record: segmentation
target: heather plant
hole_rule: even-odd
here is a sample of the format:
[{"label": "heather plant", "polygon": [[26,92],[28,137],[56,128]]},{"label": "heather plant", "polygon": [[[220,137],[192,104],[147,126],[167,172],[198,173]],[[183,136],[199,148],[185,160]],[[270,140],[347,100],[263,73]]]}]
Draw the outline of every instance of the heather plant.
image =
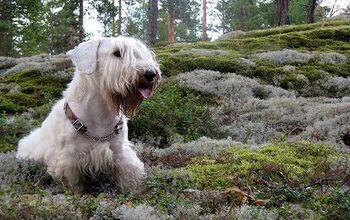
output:
[{"label": "heather plant", "polygon": [[11,152],[9,153],[0,153],[0,157],[2,164],[0,167],[0,188],[5,188],[9,187],[15,183],[21,184],[19,183],[24,183],[28,181],[33,183],[37,183],[41,181],[46,181],[50,182],[50,178],[46,172],[46,168],[40,164],[34,163],[30,161],[20,160],[15,159],[15,152]]},{"label": "heather plant", "polygon": [[115,206],[113,203],[107,200],[101,200],[98,204],[91,219],[108,219],[112,218],[112,213],[116,207]]},{"label": "heather plant", "polygon": [[276,51],[272,51],[260,53],[255,55],[256,58],[266,60],[275,64],[280,65],[284,65],[294,63],[306,63],[312,61],[312,60],[317,61],[321,63],[340,64],[346,64],[347,60],[348,60],[346,56],[342,54],[334,52],[323,53],[311,52],[313,53],[307,52],[299,52],[295,50],[287,49],[282,49],[284,50]]},{"label": "heather plant", "polygon": [[5,72],[5,74],[9,74],[14,73],[25,70],[33,70],[43,72],[49,72],[54,70],[55,68],[51,63],[45,62],[40,63],[38,62],[23,62],[25,63],[20,63],[9,69]]},{"label": "heather plant", "polygon": [[324,63],[341,64],[345,64],[347,61],[348,60],[346,56],[342,54],[340,54],[336,52],[330,52],[328,53],[320,53],[319,58],[320,62]]},{"label": "heather plant", "polygon": [[193,48],[189,50],[182,50],[174,54],[176,56],[226,56],[230,55],[230,53],[226,51],[221,50],[205,49],[201,49]]},{"label": "heather plant", "polygon": [[292,65],[286,65],[282,67],[284,69],[282,70],[289,71],[291,72],[296,70],[296,67]]},{"label": "heather plant", "polygon": [[113,218],[117,219],[126,220],[137,220],[141,219],[156,220],[167,219],[163,216],[156,210],[152,207],[147,205],[141,204],[141,205],[134,207],[129,207],[125,205],[123,205],[114,210],[112,214]]},{"label": "heather plant", "polygon": [[259,59],[263,59],[271,62],[275,64],[282,65],[298,62],[308,62],[315,57],[312,54],[299,52],[295,50],[287,49],[282,49],[284,50],[277,51],[263,52],[265,53],[256,54],[255,57]]},{"label": "heather plant", "polygon": [[[346,99],[326,98],[310,98],[296,97],[293,93],[274,86],[261,84],[256,80],[230,73],[224,74],[218,72],[203,70],[198,70],[191,72],[182,74],[177,77],[178,82],[182,85],[201,92],[206,93],[213,94],[221,98],[221,106],[212,109],[214,121],[219,121],[222,126],[220,128],[222,132],[232,137],[232,139],[243,143],[258,144],[265,143],[269,141],[287,138],[294,140],[301,140],[305,139],[310,140],[323,141],[334,144],[339,147],[346,148],[342,140],[343,135],[349,131],[347,121],[349,104]],[[338,86],[335,90],[343,91],[347,89],[346,84],[344,87]],[[329,82],[337,81],[332,78]]]},{"label": "heather plant", "polygon": [[15,58],[9,57],[0,57],[0,70],[2,69],[6,69],[10,67],[15,66],[17,63]]},{"label": "heather plant", "polygon": [[195,90],[212,94],[219,96],[226,99],[240,100],[244,100],[250,98],[255,98],[268,99],[272,97],[294,97],[294,93],[279,88],[268,85],[264,85],[260,84],[257,80],[246,77],[240,76],[233,73],[222,74],[222,73],[216,71],[204,70],[196,70],[191,72],[186,73],[178,75],[176,78],[180,84]]},{"label": "heather plant", "polygon": [[5,92],[9,93],[14,94],[19,92],[20,88],[16,83],[8,83],[10,84],[1,83],[0,86],[0,90],[1,92]]},{"label": "heather plant", "polygon": [[256,66],[255,62],[249,59],[243,58],[241,57],[237,59],[237,60],[239,64],[240,65],[244,68],[252,68]]},{"label": "heather plant", "polygon": [[243,36],[247,33],[246,32],[239,30],[235,31],[232,31],[227,33],[220,36],[219,36],[217,40],[221,40],[228,39],[237,38],[241,36]]},{"label": "heather plant", "polygon": [[224,139],[217,140],[206,137],[202,137],[197,140],[186,143],[173,143],[170,147],[163,149],[156,149],[158,148],[153,149],[153,155],[157,157],[163,157],[171,155],[178,156],[192,157],[199,156],[208,156],[212,158],[217,158],[220,153],[227,148],[231,146],[238,146],[242,144],[238,142],[233,141],[231,137]]},{"label": "heather plant", "polygon": [[247,205],[243,205],[239,207],[237,207],[232,210],[231,217],[238,220],[275,220],[279,219],[279,217],[276,211],[277,210],[269,210],[263,207],[251,206]]},{"label": "heather plant", "polygon": [[56,70],[61,70],[66,69],[72,65],[70,60],[67,55],[61,54],[53,56],[42,54],[43,55],[38,55],[30,57],[26,57],[18,58],[17,59],[4,57],[0,59],[1,64],[0,69],[5,69],[4,73],[6,74],[15,73],[26,70],[38,71],[42,73],[47,73],[52,72]]},{"label": "heather plant", "polygon": [[322,88],[329,93],[333,95],[333,97],[339,97],[350,96],[350,78],[338,77],[331,77],[322,84]]}]

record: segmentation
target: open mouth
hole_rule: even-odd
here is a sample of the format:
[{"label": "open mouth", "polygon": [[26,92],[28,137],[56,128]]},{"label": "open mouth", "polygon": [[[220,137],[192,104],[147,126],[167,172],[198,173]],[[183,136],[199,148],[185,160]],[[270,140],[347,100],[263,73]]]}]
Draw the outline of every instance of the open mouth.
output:
[{"label": "open mouth", "polygon": [[144,87],[139,87],[138,89],[139,93],[143,96],[142,97],[146,99],[152,96],[152,92],[150,88]]}]

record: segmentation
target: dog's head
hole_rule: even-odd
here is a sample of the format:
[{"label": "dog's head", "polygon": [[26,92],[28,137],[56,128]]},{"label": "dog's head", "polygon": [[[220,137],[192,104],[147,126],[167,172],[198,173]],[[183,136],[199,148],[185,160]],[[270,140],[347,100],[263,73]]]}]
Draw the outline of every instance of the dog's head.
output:
[{"label": "dog's head", "polygon": [[115,38],[106,38],[96,39],[81,43],[74,49],[69,52],[72,60],[79,74],[83,74],[92,75],[99,85],[101,94],[105,99],[107,107],[112,111],[118,113],[122,112],[128,116],[132,116],[137,107],[143,100],[152,96],[161,79],[161,72],[158,64],[155,60],[154,54],[140,41],[133,38],[125,37],[119,37]]}]

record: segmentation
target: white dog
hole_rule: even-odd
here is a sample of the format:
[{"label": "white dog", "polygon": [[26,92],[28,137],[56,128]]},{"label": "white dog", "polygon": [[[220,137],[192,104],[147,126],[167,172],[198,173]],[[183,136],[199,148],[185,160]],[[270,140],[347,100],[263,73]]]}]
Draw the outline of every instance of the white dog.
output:
[{"label": "white dog", "polygon": [[124,37],[91,40],[83,43],[69,52],[76,69],[73,79],[63,94],[63,98],[56,103],[48,116],[39,128],[33,131],[19,142],[17,158],[31,159],[45,164],[50,175],[60,179],[74,189],[79,190],[81,186],[89,177],[93,177],[103,173],[112,177],[123,192],[135,189],[144,175],[144,165],[130,147],[128,139],[127,117],[132,115],[142,100],[151,96],[161,80],[161,73],[152,53],[145,45],[136,39]]}]

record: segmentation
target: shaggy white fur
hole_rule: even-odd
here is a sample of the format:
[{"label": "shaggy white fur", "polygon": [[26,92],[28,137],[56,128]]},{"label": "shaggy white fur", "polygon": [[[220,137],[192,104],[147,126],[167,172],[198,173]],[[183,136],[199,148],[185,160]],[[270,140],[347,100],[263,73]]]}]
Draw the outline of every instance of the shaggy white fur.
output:
[{"label": "shaggy white fur", "polygon": [[[132,38],[119,37],[117,38],[104,38],[92,40],[82,43],[77,47],[69,52],[76,69],[73,79],[63,94],[63,98],[56,103],[49,114],[40,127],[33,131],[19,142],[17,158],[31,159],[45,164],[49,173],[75,189],[81,189],[82,184],[90,177],[103,173],[113,177],[122,191],[130,191],[136,188],[144,175],[144,165],[131,148],[128,139],[127,117],[133,114],[135,110],[142,100],[152,95],[161,78],[159,67],[155,60],[154,55],[142,42]],[[98,137],[102,137],[111,133],[118,122],[122,119],[123,123],[122,128],[116,136],[109,140],[104,142],[93,141],[74,130],[72,123],[67,118],[63,108],[66,101],[74,113],[87,127],[89,134]]]}]

